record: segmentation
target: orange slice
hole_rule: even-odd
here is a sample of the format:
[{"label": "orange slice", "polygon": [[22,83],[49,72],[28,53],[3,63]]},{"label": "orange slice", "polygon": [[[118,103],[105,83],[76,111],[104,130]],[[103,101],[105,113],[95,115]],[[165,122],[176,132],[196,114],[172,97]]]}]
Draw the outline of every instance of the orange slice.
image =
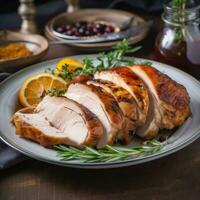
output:
[{"label": "orange slice", "polygon": [[74,59],[70,58],[64,58],[62,59],[58,62],[55,70],[54,71],[55,75],[59,76],[59,75],[62,71],[63,70],[63,66],[67,65],[67,68],[69,72],[71,72],[75,70],[77,68],[83,67],[83,63],[80,62]]},{"label": "orange slice", "polygon": [[60,90],[65,90],[67,87],[67,83],[61,78],[60,78],[48,73],[42,73],[40,74],[34,75],[26,79],[23,83],[21,87],[18,95],[21,105],[25,107],[30,106],[36,104],[38,104],[46,94],[47,92],[48,91],[54,88],[56,88]]}]

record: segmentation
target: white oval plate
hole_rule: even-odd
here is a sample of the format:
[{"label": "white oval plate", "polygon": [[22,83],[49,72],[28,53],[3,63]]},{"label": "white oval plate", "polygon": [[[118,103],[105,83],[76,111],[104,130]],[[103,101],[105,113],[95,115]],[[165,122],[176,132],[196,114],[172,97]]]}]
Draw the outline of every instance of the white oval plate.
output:
[{"label": "white oval plate", "polygon": [[[17,98],[18,91],[24,79],[25,79],[31,75],[42,72],[49,67],[54,68],[59,59],[56,59],[45,62],[37,64],[25,69],[18,72],[7,79],[0,84],[0,138],[6,143],[13,148],[28,156],[45,162],[66,166],[80,168],[110,168],[126,166],[142,163],[156,159],[165,156],[174,152],[188,145],[199,137],[200,133],[200,82],[199,82],[191,76],[182,71],[164,64],[152,61],[154,67],[170,76],[170,77],[186,87],[189,93],[191,100],[191,104],[192,116],[182,126],[178,128],[170,138],[170,144],[168,144],[159,152],[155,154],[143,157],[133,158],[129,159],[125,161],[120,161],[109,163],[83,163],[79,161],[75,160],[67,161],[61,161],[57,155],[55,150],[45,148],[34,142],[16,136],[15,132],[15,128],[9,121],[11,117],[16,110],[16,106]],[[74,56],[75,59],[82,60],[84,56]],[[86,55],[94,59],[95,59],[97,55]],[[139,61],[144,61],[144,59],[136,59]]]}]

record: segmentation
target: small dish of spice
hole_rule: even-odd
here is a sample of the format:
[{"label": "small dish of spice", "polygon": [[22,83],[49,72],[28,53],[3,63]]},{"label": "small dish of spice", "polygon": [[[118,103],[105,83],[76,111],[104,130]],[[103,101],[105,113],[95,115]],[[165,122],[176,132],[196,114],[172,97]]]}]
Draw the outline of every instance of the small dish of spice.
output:
[{"label": "small dish of spice", "polygon": [[43,37],[39,35],[31,34],[25,34],[11,31],[3,30],[4,31],[0,31],[0,71],[10,72],[14,72],[36,62],[45,55],[48,49],[48,41]]},{"label": "small dish of spice", "polygon": [[28,49],[24,44],[16,43],[9,43],[11,44],[1,45],[0,48],[0,58],[1,62],[3,60],[9,60],[16,59],[29,56],[33,54],[33,52]]}]

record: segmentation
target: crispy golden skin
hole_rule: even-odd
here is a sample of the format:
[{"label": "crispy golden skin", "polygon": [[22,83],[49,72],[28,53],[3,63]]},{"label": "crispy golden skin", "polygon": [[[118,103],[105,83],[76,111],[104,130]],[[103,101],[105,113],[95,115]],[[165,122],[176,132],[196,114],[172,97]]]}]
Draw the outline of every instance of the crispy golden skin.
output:
[{"label": "crispy golden skin", "polygon": [[145,115],[147,115],[149,103],[148,91],[143,81],[134,73],[128,68],[124,67],[117,67],[119,68],[115,68],[114,70],[126,83],[131,89],[136,98],[135,98],[137,103],[141,110],[144,114]]},{"label": "crispy golden skin", "polygon": [[124,115],[129,118],[133,120],[134,122],[136,119],[136,103],[132,95],[126,90],[120,86],[112,83],[112,82],[99,79],[95,79],[91,81],[88,81],[89,84],[92,84],[98,86],[102,88],[111,94],[115,98],[119,105]]},{"label": "crispy golden skin", "polygon": [[136,103],[132,95],[126,90],[118,85],[114,84],[111,82],[98,79],[95,79],[91,81],[86,82],[89,84],[95,85],[100,87],[107,91],[109,93],[114,97],[123,113],[124,116],[123,129],[121,132],[120,136],[118,138],[127,144],[128,143],[132,140],[135,132],[136,126]]},{"label": "crispy golden skin", "polygon": [[191,115],[190,105],[190,98],[186,89],[184,86],[171,79],[170,77],[162,73],[156,69],[150,66],[146,66],[142,65],[144,66],[132,66],[133,69],[136,68],[143,71],[147,76],[147,79],[149,79],[152,85],[148,84],[148,80],[143,79],[149,86],[150,91],[153,93],[156,98],[158,102],[158,106],[161,113],[162,118],[161,123],[161,128],[171,129],[178,126],[182,125],[187,118]]},{"label": "crispy golden skin", "polygon": [[92,85],[88,85],[87,87],[91,89],[90,90],[96,94],[102,103],[102,105],[106,113],[109,120],[113,127],[113,132],[112,136],[109,140],[109,144],[111,145],[112,144],[116,141],[117,137],[121,130],[123,125],[123,115],[121,110],[113,96],[107,92],[103,88]]},{"label": "crispy golden skin", "polygon": [[113,69],[105,71],[98,72],[95,74],[95,78],[110,81],[117,85],[118,85],[124,88],[129,91],[135,100],[136,101],[137,113],[137,125],[140,126],[144,124],[145,123],[149,107],[149,101],[148,90],[141,78],[138,77],[132,70],[127,67],[117,67]]},{"label": "crispy golden skin", "polygon": [[109,115],[108,117],[115,127],[120,129],[122,126],[123,117],[122,116],[122,112],[117,103],[113,97],[112,95],[111,95],[102,88],[101,87],[97,87],[93,85],[88,85],[88,86],[91,90],[93,92],[98,96],[101,101],[102,103],[103,101],[103,106],[105,110]]}]

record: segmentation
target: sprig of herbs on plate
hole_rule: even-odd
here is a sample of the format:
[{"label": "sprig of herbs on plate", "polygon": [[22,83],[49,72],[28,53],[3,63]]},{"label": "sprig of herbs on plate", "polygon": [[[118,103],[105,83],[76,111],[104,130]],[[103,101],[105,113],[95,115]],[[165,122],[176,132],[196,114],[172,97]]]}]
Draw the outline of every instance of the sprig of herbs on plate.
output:
[{"label": "sprig of herbs on plate", "polygon": [[74,76],[83,75],[88,76],[92,76],[96,71],[95,66],[94,68],[93,60],[87,57],[85,57],[82,62],[83,62],[84,66],[83,64],[83,67],[77,68],[74,72]]},{"label": "sprig of herbs on plate", "polygon": [[98,62],[99,60],[99,64],[96,66],[94,65],[93,60],[87,57],[83,59],[83,62],[84,66],[75,70],[75,75],[80,75],[91,76],[97,71],[99,71],[111,69],[115,67],[120,66],[127,64],[134,64],[134,60],[132,59],[125,58],[125,55],[129,53],[133,53],[141,49],[141,46],[135,47],[131,47],[126,39],[125,39],[121,41],[114,46],[112,51],[106,52],[104,52],[100,53],[97,57]]},{"label": "sprig of herbs on plate", "polygon": [[116,44],[117,45],[113,47],[113,51],[111,51],[107,53],[104,52],[99,54],[99,56],[97,56],[97,60],[101,62],[96,67],[96,69],[97,71],[111,69],[118,66],[126,65],[126,64],[130,65],[134,64],[134,59],[130,59],[126,58],[125,57],[126,54],[133,53],[141,49],[142,48],[141,46],[135,47],[131,47],[128,42],[128,41],[124,39],[124,40]]},{"label": "sprig of herbs on plate", "polygon": [[53,75],[55,75],[54,71],[55,70],[50,68],[52,67],[49,67],[43,71],[46,73],[49,73]]},{"label": "sprig of herbs on plate", "polygon": [[68,90],[59,90],[61,89],[54,87],[56,88],[52,88],[51,90],[48,90],[46,94],[50,96],[54,96],[58,97],[63,96],[66,92]]},{"label": "sprig of herbs on plate", "polygon": [[143,144],[139,146],[135,147],[121,147],[106,145],[103,149],[97,150],[93,148],[87,146],[83,149],[79,149],[71,146],[68,147],[63,145],[58,145],[54,147],[57,151],[58,155],[61,159],[62,160],[78,160],[84,162],[90,163],[99,162],[109,162],[126,160],[131,158],[142,157],[150,155],[157,153],[163,149],[169,142],[168,140],[161,142],[155,139],[149,141],[147,141]]},{"label": "sprig of herbs on plate", "polygon": [[172,4],[173,14],[175,18],[175,22],[176,22],[178,26],[175,29],[175,33],[176,41],[179,43],[183,41],[184,41],[184,40],[186,36],[186,24],[185,26],[186,20],[186,15],[185,11],[187,0],[172,0]]},{"label": "sprig of herbs on plate", "polygon": [[[133,47],[129,45],[128,41],[125,39],[116,44],[113,48],[113,50],[108,52],[104,52],[100,53],[97,57],[97,59],[99,62],[99,64],[95,65],[93,59],[86,57],[83,60],[83,67],[76,68],[74,71],[70,71],[69,72],[67,64],[63,65],[61,73],[58,75],[63,79],[68,82],[70,80],[75,76],[83,75],[86,76],[93,76],[93,74],[97,71],[106,70],[111,69],[115,67],[127,65],[131,65],[136,64],[134,59],[132,57],[132,59],[125,57],[128,54],[133,53],[141,49],[141,46]],[[152,64],[149,62],[143,62],[141,63],[136,63],[139,64]],[[45,72],[53,73],[55,72],[50,69]]]}]

